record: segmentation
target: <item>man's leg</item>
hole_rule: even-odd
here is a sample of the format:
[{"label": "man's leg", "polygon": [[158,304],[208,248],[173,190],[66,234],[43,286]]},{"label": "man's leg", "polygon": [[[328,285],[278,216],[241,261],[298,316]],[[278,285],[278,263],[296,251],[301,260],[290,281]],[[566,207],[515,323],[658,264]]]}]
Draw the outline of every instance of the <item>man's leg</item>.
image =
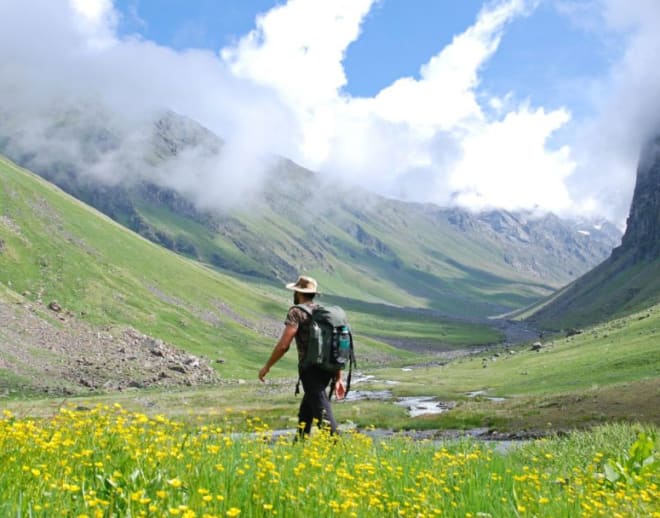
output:
[{"label": "man's leg", "polygon": [[300,436],[309,434],[311,430],[311,426],[314,418],[314,413],[310,398],[306,389],[305,388],[299,411],[298,420],[299,421],[298,428],[298,433]]},{"label": "man's leg", "polygon": [[299,433],[304,434],[309,434],[314,420],[317,420],[320,428],[324,417],[329,421],[331,434],[336,432],[337,426],[326,391],[328,385],[333,377],[332,373],[327,372],[315,367],[309,367],[300,373],[301,381],[303,385],[304,393],[303,399],[300,406],[299,417]]}]

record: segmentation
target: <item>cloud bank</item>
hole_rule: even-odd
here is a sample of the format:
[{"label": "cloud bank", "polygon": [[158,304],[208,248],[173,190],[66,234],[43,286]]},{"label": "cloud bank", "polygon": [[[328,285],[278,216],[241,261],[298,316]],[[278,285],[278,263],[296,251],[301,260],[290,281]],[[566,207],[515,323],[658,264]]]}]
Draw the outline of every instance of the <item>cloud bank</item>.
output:
[{"label": "cloud bank", "polygon": [[655,64],[660,53],[660,3],[653,0],[600,0],[586,3],[590,10],[572,14],[598,28],[615,34],[621,38],[620,58],[613,62],[609,72],[598,89],[590,89],[595,115],[577,128],[572,150],[577,169],[567,183],[570,190],[581,194],[583,203],[589,208],[602,212],[619,221],[627,215],[635,181],[635,172],[641,149],[651,138],[660,135],[660,70]]},{"label": "cloud bank", "polygon": [[615,35],[626,43],[625,50],[592,93],[594,114],[588,121],[576,121],[568,107],[550,110],[527,99],[516,102],[515,89],[502,99],[486,95],[479,74],[498,49],[510,23],[523,23],[540,2],[529,0],[504,0],[486,3],[472,24],[421,66],[416,77],[401,77],[372,97],[352,97],[344,89],[348,81],[342,64],[349,45],[360,37],[362,24],[377,0],[290,0],[257,17],[254,30],[220,52],[197,49],[177,51],[138,37],[120,37],[117,28],[121,15],[110,0],[18,0],[0,3],[0,15],[5,27],[0,37],[0,124],[11,131],[13,145],[36,151],[39,157],[74,157],[82,152],[75,136],[53,130],[53,117],[62,117],[61,107],[76,106],[75,117],[105,124],[121,146],[85,172],[108,181],[120,181],[131,173],[130,163],[145,152],[145,128],[155,113],[167,108],[200,122],[227,141],[221,157],[184,156],[152,174],[158,181],[186,193],[206,208],[234,203],[259,184],[269,155],[286,156],[328,178],[334,178],[402,199],[460,205],[474,209],[491,208],[551,210],[558,213],[601,214],[621,222],[626,215],[634,183],[635,162],[643,141],[658,130],[660,71],[651,65],[660,53],[660,4],[654,0],[590,0],[560,3],[567,17],[601,27],[604,36]]}]

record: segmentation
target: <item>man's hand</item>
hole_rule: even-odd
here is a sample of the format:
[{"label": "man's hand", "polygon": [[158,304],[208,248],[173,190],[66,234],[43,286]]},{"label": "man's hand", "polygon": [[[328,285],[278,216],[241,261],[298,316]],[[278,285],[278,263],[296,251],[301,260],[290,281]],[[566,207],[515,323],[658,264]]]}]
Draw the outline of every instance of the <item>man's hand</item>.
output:
[{"label": "man's hand", "polygon": [[335,381],[335,392],[337,400],[341,400],[345,398],[346,392],[345,387],[343,381],[339,379]]},{"label": "man's hand", "polygon": [[265,382],[265,377],[268,373],[269,372],[269,368],[266,366],[264,366],[259,372],[258,376],[260,381],[263,382]]}]

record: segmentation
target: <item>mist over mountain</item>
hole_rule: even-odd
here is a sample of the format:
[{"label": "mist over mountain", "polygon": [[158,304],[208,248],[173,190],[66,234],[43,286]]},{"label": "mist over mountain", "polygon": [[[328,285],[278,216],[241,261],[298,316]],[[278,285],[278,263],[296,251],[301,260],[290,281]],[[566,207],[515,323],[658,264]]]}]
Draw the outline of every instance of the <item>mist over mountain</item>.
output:
[{"label": "mist over mountain", "polygon": [[[165,247],[224,270],[278,282],[294,278],[300,271],[312,272],[326,282],[330,292],[396,304],[430,304],[443,311],[464,314],[469,308],[479,315],[497,314],[523,305],[567,283],[602,261],[619,242],[620,232],[611,222],[567,220],[548,213],[493,211],[474,213],[461,209],[392,200],[324,178],[281,157],[250,155],[249,150],[236,148],[191,119],[169,112],[131,122],[82,107],[55,112],[50,124],[39,127],[36,141],[12,127],[10,117],[0,124],[0,151],[136,232]],[[46,149],[34,144],[42,140],[49,142]]]},{"label": "mist over mountain", "polygon": [[632,263],[647,260],[657,260],[660,256],[660,135],[647,144],[641,153],[637,174],[635,188],[626,230],[622,240],[621,246],[613,251],[613,258],[630,254]]},{"label": "mist over mountain", "polygon": [[614,249],[607,260],[562,290],[530,317],[530,321],[545,327],[553,329],[574,325],[583,325],[601,321],[648,307],[660,301],[660,137],[656,137],[642,149],[637,170],[636,185],[625,232],[621,245]]},{"label": "mist over mountain", "polygon": [[261,161],[272,155],[285,156],[327,178],[340,179],[386,196],[413,201],[477,208],[542,208],[562,214],[602,214],[622,226],[635,182],[631,172],[640,143],[657,129],[657,92],[660,79],[656,67],[648,66],[658,53],[658,7],[657,2],[612,0],[553,5],[575,25],[597,23],[608,47],[616,47],[608,69],[595,76],[578,74],[578,83],[560,90],[580,90],[581,108],[524,94],[515,82],[493,91],[485,80],[486,72],[513,24],[524,22],[543,2],[516,0],[484,3],[469,26],[456,27],[448,45],[438,40],[434,51],[370,97],[352,97],[345,88],[349,81],[344,64],[350,45],[360,40],[361,28],[378,1],[330,3],[321,10],[306,2],[283,3],[256,18],[253,28],[220,48],[173,48],[138,34],[126,34],[120,30],[123,9],[114,1],[26,0],[0,3],[4,29],[0,34],[0,122],[34,155],[72,155],[85,150],[69,145],[65,130],[52,122],[63,113],[105,125],[109,147],[121,141],[120,168],[108,159],[84,170],[110,183],[131,176],[131,150],[138,155],[159,109],[170,109],[199,121],[226,140],[228,169],[243,172],[228,179],[200,156],[197,177],[164,173],[157,183],[172,187],[210,207],[241,202],[268,170]]}]

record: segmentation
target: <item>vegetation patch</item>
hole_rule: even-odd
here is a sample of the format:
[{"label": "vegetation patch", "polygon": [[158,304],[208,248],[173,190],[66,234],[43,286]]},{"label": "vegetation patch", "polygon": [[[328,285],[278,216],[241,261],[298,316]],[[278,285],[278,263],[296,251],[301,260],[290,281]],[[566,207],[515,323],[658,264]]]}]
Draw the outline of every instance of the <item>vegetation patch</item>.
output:
[{"label": "vegetation patch", "polygon": [[376,440],[360,433],[348,433],[336,438],[318,432],[306,441],[293,443],[290,436],[276,436],[256,418],[243,417],[249,433],[237,434],[228,423],[209,423],[202,419],[189,423],[130,412],[118,405],[79,409],[63,407],[48,420],[19,419],[6,409],[0,423],[0,513],[7,516],[149,516],[219,517],[224,516],[392,516],[602,516],[658,516],[659,481],[656,430],[622,426],[607,426],[587,435],[578,433],[564,439],[534,441],[508,453],[498,453],[491,445],[472,441],[420,442],[404,439]]},{"label": "vegetation patch", "polygon": [[[0,331],[13,334],[0,342],[0,348],[20,344],[23,351],[33,351],[36,357],[44,355],[34,347],[44,349],[59,341],[53,336],[68,336],[68,356],[85,360],[86,350],[95,348],[94,332],[106,334],[108,327],[121,334],[132,329],[150,339],[159,340],[204,360],[225,381],[253,377],[281,331],[283,317],[290,303],[282,285],[260,279],[249,279],[226,275],[154,245],[65,194],[55,187],[0,157],[0,237],[3,242],[0,258],[0,314],[17,316],[12,325]],[[500,340],[502,335],[488,327],[467,322],[457,323],[385,305],[343,300],[347,305],[359,349],[360,364],[365,367],[400,360],[410,361],[415,355],[396,346],[403,340],[408,344],[429,344],[437,350]],[[113,387],[105,379],[93,379],[88,372],[82,381],[72,380],[73,387],[54,383],[55,393],[95,391]],[[44,372],[39,384],[14,383],[17,379],[0,372],[0,383],[17,394],[43,390],[47,382],[58,377]],[[295,355],[289,353],[275,375],[290,376],[295,370]],[[117,362],[135,364],[132,352],[126,352],[123,358],[117,354]],[[40,340],[41,327],[49,327],[49,334]],[[56,314],[47,307],[55,302],[60,309]],[[137,380],[137,385],[148,386],[148,380]],[[47,323],[34,327],[39,318]],[[27,330],[25,335],[17,339],[22,329]]]}]

